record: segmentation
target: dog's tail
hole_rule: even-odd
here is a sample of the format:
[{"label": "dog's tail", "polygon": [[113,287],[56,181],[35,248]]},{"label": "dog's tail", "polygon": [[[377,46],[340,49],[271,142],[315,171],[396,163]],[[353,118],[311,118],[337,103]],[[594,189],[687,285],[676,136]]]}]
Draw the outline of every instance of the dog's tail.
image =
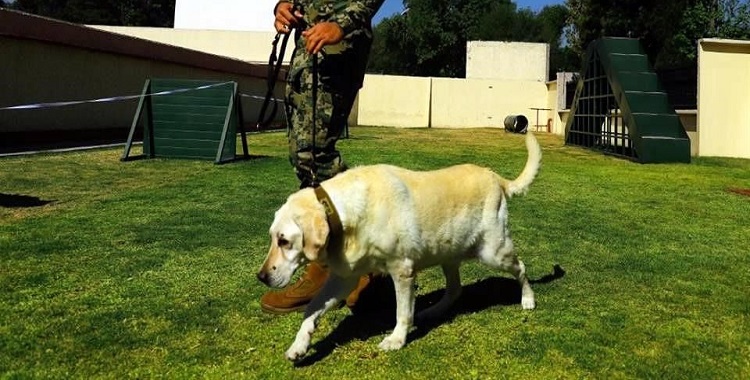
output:
[{"label": "dog's tail", "polygon": [[521,194],[525,194],[528,188],[535,178],[540,168],[542,155],[541,149],[537,140],[531,132],[527,132],[525,141],[528,154],[527,160],[524,168],[520,175],[515,179],[504,184],[504,188],[505,192],[508,197]]}]

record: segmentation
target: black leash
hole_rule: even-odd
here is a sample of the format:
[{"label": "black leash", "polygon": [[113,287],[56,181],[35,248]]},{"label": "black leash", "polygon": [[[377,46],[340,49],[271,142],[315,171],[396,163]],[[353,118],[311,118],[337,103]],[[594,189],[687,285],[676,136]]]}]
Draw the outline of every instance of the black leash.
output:
[{"label": "black leash", "polygon": [[317,120],[318,74],[318,55],[317,53],[313,55],[312,66],[312,141],[311,152],[312,158],[311,169],[312,179],[311,186],[316,189],[319,185],[317,178],[317,166],[315,154],[316,148]]},{"label": "black leash", "polygon": [[[256,125],[257,129],[266,128],[274,119],[278,109],[277,101],[273,97],[276,83],[282,66],[287,44],[291,33],[284,34],[281,45],[279,54],[277,56],[278,43],[282,33],[277,33],[272,43],[272,50],[269,57],[267,81],[267,91],[263,103],[261,107]],[[270,102],[274,103],[273,104],[270,115],[265,117]]]},{"label": "black leash", "polygon": [[[272,51],[269,58],[267,85],[267,91],[258,118],[256,128],[260,129],[266,126],[274,119],[277,112],[278,106],[273,98],[273,94],[280,69],[283,64],[283,60],[288,40],[292,32],[290,31],[284,35],[280,49],[280,53],[277,57],[277,47],[279,39],[282,33],[277,33],[272,44]],[[312,143],[311,152],[312,158],[311,169],[311,186],[316,189],[319,185],[317,178],[317,166],[315,154],[316,148],[317,122],[317,105],[319,73],[318,72],[318,54],[314,54],[312,64],[312,77],[313,81],[312,94]],[[268,105],[273,100],[273,107],[270,115],[266,119],[265,115]],[[296,10],[303,12],[301,6],[295,3],[294,6]],[[306,26],[303,21],[298,27],[302,27]]]}]

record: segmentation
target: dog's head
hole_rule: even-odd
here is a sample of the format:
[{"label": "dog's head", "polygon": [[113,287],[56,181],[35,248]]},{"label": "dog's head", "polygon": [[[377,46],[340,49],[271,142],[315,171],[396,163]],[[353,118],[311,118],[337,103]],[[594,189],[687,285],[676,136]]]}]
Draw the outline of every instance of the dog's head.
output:
[{"label": "dog's head", "polygon": [[295,271],[309,262],[321,259],[325,251],[330,230],[323,206],[318,202],[311,189],[304,189],[290,196],[287,201],[276,213],[269,231],[271,240],[268,255],[257,276],[260,281],[271,287],[284,287],[289,283]]}]

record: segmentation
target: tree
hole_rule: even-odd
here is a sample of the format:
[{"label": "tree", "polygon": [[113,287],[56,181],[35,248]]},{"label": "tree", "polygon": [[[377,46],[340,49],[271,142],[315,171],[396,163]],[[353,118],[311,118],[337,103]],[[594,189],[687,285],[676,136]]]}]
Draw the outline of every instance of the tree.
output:
[{"label": "tree", "polygon": [[566,54],[561,53],[560,41],[567,18],[567,9],[563,6],[547,7],[537,14],[528,9],[518,10],[515,3],[509,0],[405,0],[408,13],[387,18],[375,27],[375,38],[372,56],[368,70],[372,72],[394,74],[424,76],[461,77],[465,76],[466,54],[466,43],[470,40],[544,42],[551,44],[551,69],[570,68]]},{"label": "tree", "polygon": [[539,34],[541,41],[550,44],[550,70],[549,77],[554,78],[557,72],[566,71],[577,71],[580,66],[580,59],[567,45],[563,45],[563,37],[565,28],[570,14],[568,8],[562,5],[556,5],[554,6],[544,7],[537,16],[537,20],[540,27]]},{"label": "tree", "polygon": [[406,19],[403,17],[394,17],[385,19],[375,26],[374,32],[376,36],[373,42],[372,52],[368,66],[368,71],[372,73],[399,75],[414,75],[419,71],[417,65],[416,49],[412,40],[408,38]]},{"label": "tree", "polygon": [[686,61],[693,62],[697,57],[697,40],[710,37],[736,39],[750,39],[750,5],[747,1],[731,0],[700,1],[693,6],[684,10],[677,30],[667,44],[661,60],[667,63]]},{"label": "tree", "polygon": [[93,0],[16,0],[11,7],[26,12],[76,23],[133,26],[148,26],[169,27],[173,26],[174,18],[175,0],[126,0],[122,1],[110,0],[97,1]]},{"label": "tree", "polygon": [[747,38],[750,30],[750,13],[747,0],[684,0],[662,1],[638,0],[567,0],[566,4],[570,12],[568,32],[566,36],[572,50],[581,56],[590,42],[602,36],[639,38],[656,68],[677,67],[694,64],[698,39],[708,37],[733,38]]}]

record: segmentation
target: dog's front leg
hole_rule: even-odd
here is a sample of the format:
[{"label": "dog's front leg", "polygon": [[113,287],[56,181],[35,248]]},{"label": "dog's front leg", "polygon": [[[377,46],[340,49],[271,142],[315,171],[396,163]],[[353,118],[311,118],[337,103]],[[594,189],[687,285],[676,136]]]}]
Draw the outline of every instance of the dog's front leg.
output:
[{"label": "dog's front leg", "polygon": [[296,336],[295,340],[285,354],[286,358],[291,361],[297,361],[303,358],[307,352],[313,334],[318,320],[325,312],[338,305],[340,301],[346,297],[355,287],[358,281],[358,277],[344,278],[335,275],[331,273],[329,278],[319,293],[310,302],[305,310],[304,319]]},{"label": "dog's front leg", "polygon": [[410,261],[401,267],[390,272],[394,285],[396,296],[396,325],[392,333],[382,341],[379,345],[381,349],[386,351],[399,349],[405,345],[407,334],[413,322],[415,297],[414,286],[415,275]]}]

